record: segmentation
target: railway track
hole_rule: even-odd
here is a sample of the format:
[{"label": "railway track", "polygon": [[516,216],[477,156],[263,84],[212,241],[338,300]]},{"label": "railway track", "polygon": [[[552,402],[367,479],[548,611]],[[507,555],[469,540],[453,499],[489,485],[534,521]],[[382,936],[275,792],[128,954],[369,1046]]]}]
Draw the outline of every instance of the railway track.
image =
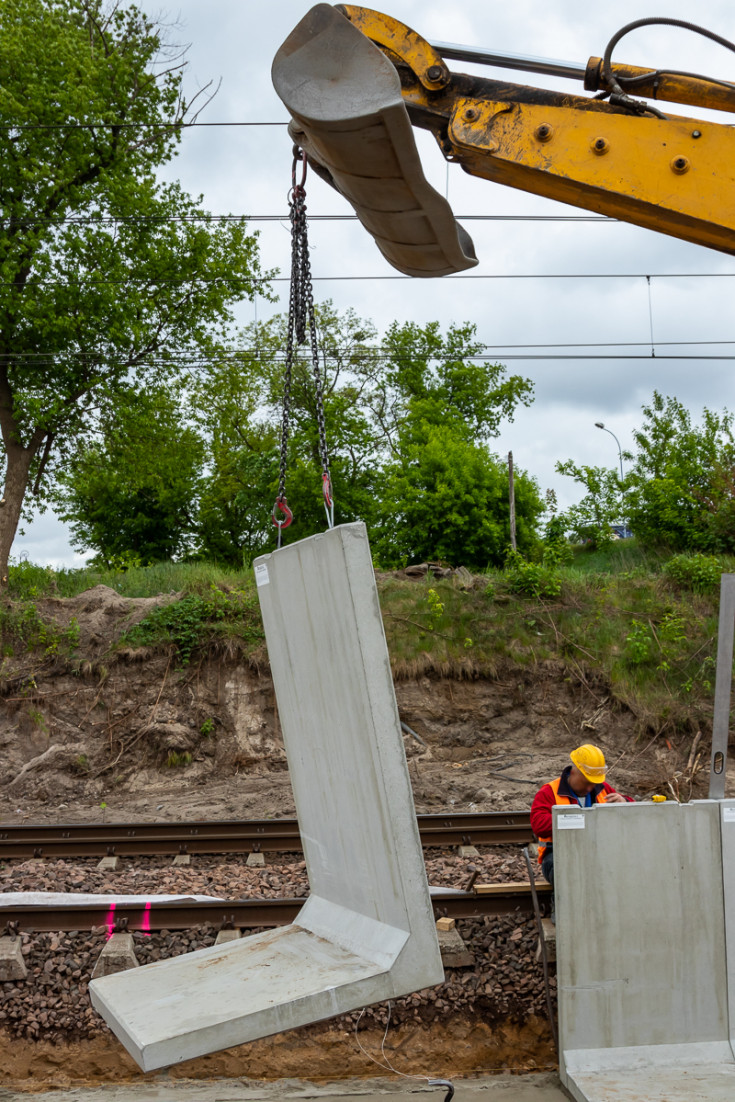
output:
[{"label": "railway track", "polygon": [[[72,858],[106,856],[145,856],[225,854],[257,852],[301,852],[302,846],[297,820],[209,821],[183,823],[0,824],[0,858]],[[193,900],[122,903],[77,903],[0,906],[0,924],[21,931],[80,931],[100,927],[135,931],[180,930],[206,924],[246,928],[274,927],[292,922],[305,898],[272,898],[197,902]],[[423,847],[525,843],[533,839],[528,811],[426,815],[416,817]],[[533,911],[531,889],[528,883],[474,885],[475,873],[466,890],[432,889],[432,904],[436,917],[464,918]],[[540,895],[547,893],[547,885],[538,885]]]},{"label": "railway track", "polygon": [[[241,821],[207,821],[188,823],[4,824],[0,824],[0,858],[135,856],[218,854],[260,852],[301,852],[302,846],[297,820],[292,819]],[[515,812],[466,813],[417,816],[421,843],[426,848],[437,846],[527,843],[533,840],[529,811]]]},{"label": "railway track", "polygon": [[[99,928],[146,932],[187,929],[205,924],[249,929],[284,925],[292,922],[306,898],[273,898],[198,902],[186,900],[168,902],[94,903],[9,906],[0,908],[0,927],[6,926],[15,931],[51,932],[88,930]],[[513,882],[480,886],[476,891],[456,891],[445,889],[432,889],[432,901],[435,917],[472,918],[490,915],[531,912],[533,908],[530,884]],[[549,885],[537,884],[538,895],[544,899],[550,892]]]}]

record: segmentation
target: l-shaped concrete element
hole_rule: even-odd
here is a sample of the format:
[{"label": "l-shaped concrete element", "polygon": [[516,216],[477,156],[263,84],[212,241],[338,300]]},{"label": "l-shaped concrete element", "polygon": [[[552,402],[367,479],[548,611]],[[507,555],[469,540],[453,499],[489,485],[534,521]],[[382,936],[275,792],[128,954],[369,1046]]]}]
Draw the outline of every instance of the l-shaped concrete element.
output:
[{"label": "l-shaped concrete element", "polygon": [[554,832],[560,1060],[561,1080],[576,1102],[663,1102],[731,1102],[735,1093],[735,800],[656,804],[602,805],[584,811],[571,807],[554,808]]},{"label": "l-shaped concrete element", "polygon": [[284,740],[310,884],[310,896],[292,925],[91,982],[91,1001],[142,1068],[147,1071],[406,994],[442,982],[443,972],[411,791],[370,552],[364,525],[349,523],[256,559],[255,572]]}]

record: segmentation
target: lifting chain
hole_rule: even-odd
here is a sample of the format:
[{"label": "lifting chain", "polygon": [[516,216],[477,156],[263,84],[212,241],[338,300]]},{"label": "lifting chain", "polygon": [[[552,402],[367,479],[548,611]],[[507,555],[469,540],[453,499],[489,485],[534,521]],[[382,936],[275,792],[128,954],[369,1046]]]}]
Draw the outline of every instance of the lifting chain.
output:
[{"label": "lifting chain", "polygon": [[[292,186],[289,197],[292,243],[290,290],[282,414],[282,425],[278,490],[272,513],[272,519],[278,530],[278,548],[281,544],[282,530],[290,525],[293,519],[285,494],[288,442],[290,426],[290,411],[292,372],[295,346],[306,344],[308,329],[316,402],[316,411],[322,472],[322,489],[328,527],[334,527],[334,510],[325,427],[322,383],[319,361],[310,266],[304,185],[307,168],[306,154],[295,145],[292,172]],[[301,180],[297,183],[297,167],[302,165]]]}]

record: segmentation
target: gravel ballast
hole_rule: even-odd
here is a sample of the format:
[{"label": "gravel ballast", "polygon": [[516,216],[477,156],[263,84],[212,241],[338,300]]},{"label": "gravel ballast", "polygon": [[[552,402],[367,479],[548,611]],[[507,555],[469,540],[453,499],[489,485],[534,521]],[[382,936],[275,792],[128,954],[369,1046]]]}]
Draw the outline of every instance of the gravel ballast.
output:
[{"label": "gravel ballast", "polygon": [[[522,913],[495,918],[458,920],[457,928],[474,958],[474,966],[447,969],[444,984],[397,1000],[390,1009],[392,1023],[428,1024],[459,1015],[465,1018],[478,1016],[486,1023],[509,1021],[521,1026],[530,1017],[542,1018],[547,1013],[542,970],[534,959],[537,935],[534,917]],[[260,869],[246,867],[244,859],[195,858],[189,867],[175,867],[156,858],[124,859],[116,871],[98,870],[96,860],[10,862],[0,870],[0,891],[54,891],[129,894],[163,893],[216,895],[226,899],[247,898],[303,897],[309,892],[304,860],[282,855]],[[23,955],[28,971],[26,980],[0,984],[0,1028],[17,1037],[65,1042],[92,1038],[108,1033],[107,1026],[91,1007],[86,986],[107,937],[106,929],[90,932],[21,934]],[[218,930],[204,925],[191,931],[133,933],[136,957],[141,965],[213,945]],[[483,853],[472,861],[481,881],[500,883],[527,879],[522,854],[509,848],[504,852]],[[464,889],[470,875],[470,862],[431,850],[426,861],[430,885]],[[383,1003],[343,1017],[336,1024],[348,1029],[374,1027],[387,1021],[388,1007]]]}]

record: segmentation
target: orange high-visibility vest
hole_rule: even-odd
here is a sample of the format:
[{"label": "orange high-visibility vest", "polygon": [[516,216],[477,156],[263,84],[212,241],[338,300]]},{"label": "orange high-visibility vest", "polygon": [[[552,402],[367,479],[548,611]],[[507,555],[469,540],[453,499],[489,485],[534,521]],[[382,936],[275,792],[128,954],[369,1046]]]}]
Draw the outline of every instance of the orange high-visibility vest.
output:
[{"label": "orange high-visibility vest", "polygon": [[[567,796],[559,794],[559,788],[562,777],[560,776],[549,783],[554,794],[555,804],[560,805],[573,805],[578,803],[578,801]],[[552,842],[552,836],[544,837],[539,836],[538,862],[541,864],[546,849]],[[603,786],[596,797],[595,803],[605,803],[607,794]]]}]

